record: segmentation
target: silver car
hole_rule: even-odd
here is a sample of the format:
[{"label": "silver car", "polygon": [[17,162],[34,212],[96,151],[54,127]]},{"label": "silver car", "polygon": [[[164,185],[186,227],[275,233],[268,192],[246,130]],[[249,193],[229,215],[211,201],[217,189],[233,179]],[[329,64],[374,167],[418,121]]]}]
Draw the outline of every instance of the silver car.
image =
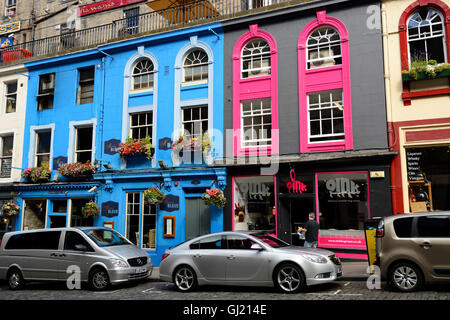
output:
[{"label": "silver car", "polygon": [[88,282],[92,290],[104,290],[111,284],[116,284],[129,281],[148,278],[152,274],[153,267],[150,257],[145,251],[140,249],[112,229],[97,227],[89,228],[65,228],[45,229],[29,231],[11,232],[4,235],[0,245],[0,279],[6,279],[11,290],[16,290],[22,288],[26,281],[72,281]]},{"label": "silver car", "polygon": [[279,239],[267,234],[251,234],[236,232],[223,232],[202,236],[188,241],[166,251],[162,258],[160,266],[160,278],[165,281],[173,282],[178,290],[184,292],[193,290],[199,285],[233,285],[256,286],[275,286],[281,291],[287,293],[295,293],[303,290],[307,286],[330,282],[342,277],[342,268],[340,260],[331,251],[293,246]]}]

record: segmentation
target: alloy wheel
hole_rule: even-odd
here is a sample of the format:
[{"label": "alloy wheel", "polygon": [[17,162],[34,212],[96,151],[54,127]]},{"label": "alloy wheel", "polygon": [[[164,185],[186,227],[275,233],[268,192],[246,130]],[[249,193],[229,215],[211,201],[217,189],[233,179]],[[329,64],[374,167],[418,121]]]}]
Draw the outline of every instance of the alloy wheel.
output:
[{"label": "alloy wheel", "polygon": [[94,290],[102,290],[106,289],[109,285],[109,278],[105,270],[98,270],[93,272],[91,279],[91,285]]},{"label": "alloy wheel", "polygon": [[303,286],[303,276],[300,270],[295,266],[291,265],[287,265],[280,268],[277,274],[277,282],[279,287],[284,291],[289,293],[293,293],[299,291]]},{"label": "alloy wheel", "polygon": [[191,268],[187,267],[180,267],[175,274],[175,283],[177,287],[180,291],[188,291],[193,290],[196,284],[196,281],[194,272]]},{"label": "alloy wheel", "polygon": [[23,286],[24,282],[22,275],[19,270],[14,270],[13,272],[12,270],[8,277],[8,283],[9,287],[11,290],[15,290],[19,289]]},{"label": "alloy wheel", "polygon": [[393,276],[393,280],[395,284],[399,289],[407,291],[413,290],[417,285],[419,281],[418,275],[416,271],[412,268],[408,266],[404,265],[397,267],[394,271]]}]

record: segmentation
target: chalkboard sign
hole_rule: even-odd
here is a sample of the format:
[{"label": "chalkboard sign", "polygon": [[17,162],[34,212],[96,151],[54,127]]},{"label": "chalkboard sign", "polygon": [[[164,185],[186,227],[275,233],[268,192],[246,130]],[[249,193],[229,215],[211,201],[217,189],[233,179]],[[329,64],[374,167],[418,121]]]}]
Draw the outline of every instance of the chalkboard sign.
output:
[{"label": "chalkboard sign", "polygon": [[408,149],[406,152],[407,160],[407,164],[408,180],[411,181],[419,181],[424,180],[423,172],[421,166],[421,159],[423,155],[422,151],[418,149]]}]

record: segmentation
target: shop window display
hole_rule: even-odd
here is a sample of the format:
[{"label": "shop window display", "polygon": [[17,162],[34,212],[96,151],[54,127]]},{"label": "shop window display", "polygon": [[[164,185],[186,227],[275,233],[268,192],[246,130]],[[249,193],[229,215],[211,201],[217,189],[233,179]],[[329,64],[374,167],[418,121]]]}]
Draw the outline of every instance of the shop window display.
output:
[{"label": "shop window display", "polygon": [[93,226],[93,217],[84,217],[82,213],[82,208],[90,201],[94,199],[88,198],[80,198],[78,199],[71,199],[71,213],[70,226],[73,227],[82,227]]},{"label": "shop window display", "polygon": [[254,176],[250,177],[235,177],[234,182],[234,231],[253,230],[265,230],[275,232],[275,220],[276,218],[274,214],[275,203],[274,180],[274,176]]},{"label": "shop window display", "polygon": [[319,220],[321,229],[354,230],[364,230],[364,221],[370,218],[368,196],[368,172],[346,172],[344,173],[317,173],[318,196],[319,198],[318,204]]},{"label": "shop window display", "polygon": [[406,149],[406,159],[408,182],[408,189],[410,212],[432,211],[441,210],[450,210],[450,201],[448,197],[450,190],[450,168],[448,164],[450,163],[450,149],[448,145],[441,147],[413,148]]}]

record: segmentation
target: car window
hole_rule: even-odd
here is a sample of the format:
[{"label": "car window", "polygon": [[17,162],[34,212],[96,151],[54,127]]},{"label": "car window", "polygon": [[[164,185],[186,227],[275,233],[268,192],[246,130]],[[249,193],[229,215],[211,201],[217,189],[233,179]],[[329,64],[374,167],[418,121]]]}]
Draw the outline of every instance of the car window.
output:
[{"label": "car window", "polygon": [[30,249],[53,250],[58,250],[61,231],[49,231],[47,232],[36,232],[16,234],[11,237],[6,245],[5,249]]},{"label": "car window", "polygon": [[75,247],[77,245],[81,245],[79,244],[86,246],[88,250],[86,250],[92,252],[94,251],[87,241],[81,235],[76,232],[72,231],[67,231],[66,233],[64,246],[64,250],[70,250],[77,251]]},{"label": "car window", "polygon": [[251,246],[256,243],[250,239],[246,237],[238,235],[228,235],[226,236],[227,244],[227,248],[230,249],[244,250],[251,249]]},{"label": "car window", "polygon": [[127,239],[123,238],[120,234],[115,231],[111,229],[106,229],[101,228],[97,229],[91,229],[81,230],[100,247],[105,247],[114,246],[125,245],[132,244]]},{"label": "car window", "polygon": [[400,238],[406,238],[411,237],[412,223],[413,219],[414,218],[411,217],[407,218],[400,218],[395,220],[393,224],[396,235]]},{"label": "car window", "polygon": [[200,240],[190,245],[190,249],[222,249],[222,236],[212,236]]},{"label": "car window", "polygon": [[260,234],[256,235],[252,235],[256,238],[262,241],[267,245],[271,246],[272,248],[276,248],[287,247],[291,245],[277,238],[267,234]]},{"label": "car window", "polygon": [[449,216],[426,216],[418,218],[417,226],[418,236],[421,237],[437,237],[450,238],[450,221]]}]

